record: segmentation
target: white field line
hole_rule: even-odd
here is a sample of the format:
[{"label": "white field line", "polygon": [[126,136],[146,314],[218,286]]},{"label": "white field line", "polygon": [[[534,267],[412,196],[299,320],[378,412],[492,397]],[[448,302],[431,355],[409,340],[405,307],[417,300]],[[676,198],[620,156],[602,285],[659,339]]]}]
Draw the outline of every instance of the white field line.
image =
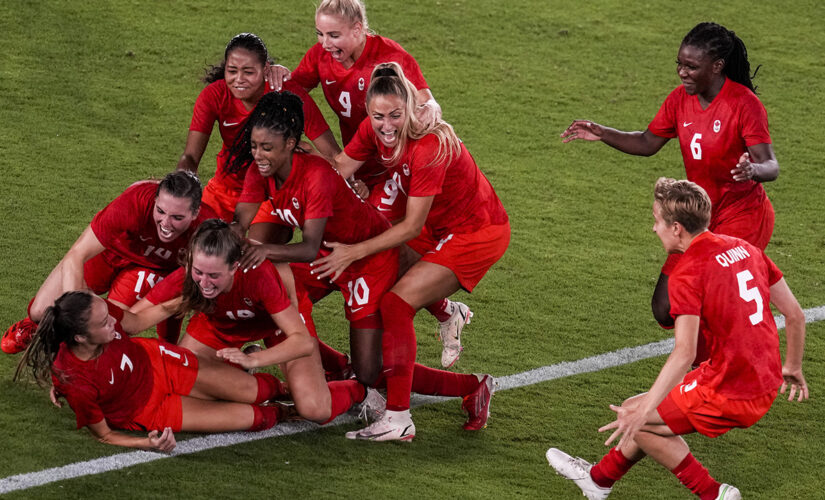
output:
[{"label": "white field line", "polygon": [[[141,451],[133,451],[34,472],[15,475],[0,479],[0,494],[31,488],[58,481],[107,472],[166,458],[275,437],[292,435],[315,430],[321,426],[307,422],[286,422],[266,431],[253,433],[245,432],[211,434],[179,442],[175,450],[169,454]],[[669,353],[673,346],[672,338],[635,347],[625,348],[571,362],[564,362],[498,378],[499,391],[526,386],[561,378],[615,367]],[[806,323],[825,320],[825,305],[805,310]],[[412,402],[414,407],[443,401],[453,398],[415,395]],[[328,425],[333,426],[355,423],[358,419],[355,415],[343,414]],[[784,317],[776,315],[777,328],[784,328]]]}]

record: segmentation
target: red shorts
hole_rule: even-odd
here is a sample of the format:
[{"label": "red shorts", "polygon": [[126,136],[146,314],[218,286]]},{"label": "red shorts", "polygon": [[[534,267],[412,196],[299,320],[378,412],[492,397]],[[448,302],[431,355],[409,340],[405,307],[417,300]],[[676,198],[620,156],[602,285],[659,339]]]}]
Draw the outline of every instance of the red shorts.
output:
[{"label": "red shorts", "polygon": [[502,225],[491,225],[472,233],[462,234],[449,234],[423,253],[421,261],[429,262],[441,265],[451,270],[457,277],[461,285],[466,291],[471,292],[493,264],[503,256],[510,242],[510,224],[508,222]]},{"label": "red shorts", "polygon": [[[775,214],[770,200],[766,197],[763,203],[755,209],[740,211],[730,210],[730,215],[722,214],[718,219],[714,218],[709,227],[712,232],[740,238],[764,250],[771,239],[775,221]],[[670,254],[660,272],[668,277],[683,254]]]},{"label": "red shorts", "polygon": [[202,198],[202,203],[209,205],[223,221],[231,222],[234,217],[235,207],[240,196],[241,192],[235,189],[228,188],[213,176],[207,184],[203,191]]},{"label": "red shorts", "polygon": [[149,356],[152,368],[153,386],[149,399],[140,413],[133,418],[132,422],[133,426],[127,429],[148,431],[155,430],[162,430],[166,427],[171,427],[173,431],[177,432],[181,430],[182,418],[182,406],[181,397],[189,394],[194,386],[198,373],[198,360],[194,353],[187,349],[152,338],[135,338],[134,340],[144,348]]},{"label": "red shorts", "polygon": [[438,241],[434,239],[431,232],[427,226],[425,225],[422,229],[421,233],[415,238],[407,242],[406,245],[420,255],[424,255],[431,249],[438,245]]},{"label": "red shorts", "polygon": [[167,272],[160,272],[156,270],[147,268],[134,266],[126,268],[120,271],[112,282],[109,290],[108,299],[117,301],[127,306],[131,306],[140,300],[158,283],[169,273]]},{"label": "red shorts", "polygon": [[334,283],[327,280],[318,280],[316,276],[310,274],[309,264],[297,263],[290,264],[296,283],[296,289],[299,282],[314,303],[335,290],[340,290],[343,295],[345,312],[348,321],[353,322],[374,314],[378,312],[381,299],[386,292],[390,290],[397,280],[399,248],[393,248],[365,258],[351,264]]},{"label": "red shorts", "polygon": [[215,328],[209,321],[205,314],[199,313],[191,318],[187,326],[186,333],[193,338],[203,344],[216,350],[233,347],[240,348],[248,342],[252,342],[263,339],[268,347],[276,345],[285,339],[286,336],[279,330],[275,332],[264,330],[247,330],[243,337],[227,335]]},{"label": "red shorts", "polygon": [[752,426],[767,413],[777,395],[777,389],[769,394],[749,400],[733,400],[715,392],[713,388],[697,384],[695,379],[697,372],[693,371],[687,374],[682,382],[671,391],[657,408],[658,413],[673,432],[680,435],[696,432],[712,438],[721,435],[734,428],[746,428]]}]

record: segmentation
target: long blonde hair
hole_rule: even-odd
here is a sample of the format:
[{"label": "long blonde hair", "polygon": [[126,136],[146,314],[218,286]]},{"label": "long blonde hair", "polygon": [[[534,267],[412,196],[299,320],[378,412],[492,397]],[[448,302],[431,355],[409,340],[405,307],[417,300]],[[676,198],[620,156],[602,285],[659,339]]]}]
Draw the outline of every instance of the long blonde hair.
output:
[{"label": "long blonde hair", "polygon": [[389,165],[396,165],[404,153],[409,139],[418,140],[429,134],[433,134],[437,137],[439,145],[438,152],[428,166],[445,161],[450,162],[461,153],[461,142],[451,125],[441,119],[426,128],[415,116],[418,104],[416,100],[417,89],[406,77],[401,66],[395,62],[379,63],[373,70],[366,96],[366,105],[368,110],[373,99],[378,96],[395,96],[403,100],[406,115],[396,144],[393,149],[393,153],[389,161]]}]

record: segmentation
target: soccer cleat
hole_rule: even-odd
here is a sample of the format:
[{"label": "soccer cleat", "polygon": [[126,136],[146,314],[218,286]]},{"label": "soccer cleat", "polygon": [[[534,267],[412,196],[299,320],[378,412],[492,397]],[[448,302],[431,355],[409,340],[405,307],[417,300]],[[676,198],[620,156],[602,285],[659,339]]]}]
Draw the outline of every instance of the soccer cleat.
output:
[{"label": "soccer cleat", "polygon": [[372,424],[360,430],[347,432],[345,436],[349,439],[377,441],[384,441],[397,440],[407,442],[411,441],[415,435],[415,426],[411,418],[409,410],[401,411],[391,411],[387,410],[380,419],[376,421]]},{"label": "soccer cleat", "polygon": [[448,368],[452,366],[458,360],[463,349],[460,343],[460,335],[465,325],[470,323],[473,315],[468,306],[459,302],[452,302],[453,311],[449,319],[439,324],[439,336],[442,342],[443,346],[441,363],[443,367]]},{"label": "soccer cleat", "polygon": [[386,409],[386,399],[375,389],[367,387],[365,399],[360,403],[359,418],[366,423],[375,422],[381,419]]},{"label": "soccer cleat", "polygon": [[554,448],[550,448],[546,453],[547,462],[553,467],[558,474],[574,482],[582,491],[584,496],[590,500],[605,500],[613,489],[601,487],[594,482],[590,475],[590,471],[593,465],[581,458],[577,457],[573,457],[558,449]]},{"label": "soccer cleat", "polygon": [[28,316],[10,326],[4,334],[0,343],[0,347],[2,351],[8,354],[13,354],[21,352],[27,348],[31,341],[37,329],[37,325]]},{"label": "soccer cleat", "polygon": [[476,390],[463,398],[462,409],[469,417],[462,427],[466,430],[479,430],[486,427],[490,412],[490,405],[491,399],[496,389],[496,380],[490,375],[483,375]]},{"label": "soccer cleat", "polygon": [[734,486],[724,483],[720,485],[718,494],[715,500],[741,500],[742,498],[740,490]]}]

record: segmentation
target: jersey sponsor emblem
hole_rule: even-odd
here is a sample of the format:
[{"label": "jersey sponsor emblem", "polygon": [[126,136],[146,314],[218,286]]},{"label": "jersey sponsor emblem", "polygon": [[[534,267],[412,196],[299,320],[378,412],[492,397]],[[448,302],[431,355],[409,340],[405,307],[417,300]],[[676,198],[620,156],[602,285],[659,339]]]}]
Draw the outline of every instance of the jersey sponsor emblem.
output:
[{"label": "jersey sponsor emblem", "polygon": [[405,176],[410,176],[410,170],[408,164],[407,165],[406,163],[402,165],[402,170]]},{"label": "jersey sponsor emblem", "polygon": [[713,129],[715,133],[718,133],[720,131],[721,127],[721,121],[717,119],[717,120],[714,121],[713,125]]},{"label": "jersey sponsor emblem", "polygon": [[336,80],[325,80],[325,84],[328,85],[330,85],[336,83]]},{"label": "jersey sponsor emblem", "polygon": [[360,79],[359,77],[358,86],[359,90],[363,91],[365,87],[365,81],[363,77],[361,77]]},{"label": "jersey sponsor emblem", "polygon": [[114,376],[113,369],[110,369],[111,377],[109,383],[111,385],[115,384],[114,383]]},{"label": "jersey sponsor emblem", "polygon": [[683,127],[687,127],[693,123],[694,122],[683,122]]},{"label": "jersey sponsor emblem", "polygon": [[295,197],[293,197],[292,200],[292,204],[295,209],[298,210],[300,209],[300,205],[298,199]]},{"label": "jersey sponsor emblem", "polygon": [[237,125],[241,122],[237,122],[229,123],[225,120],[223,122],[223,126],[228,127],[236,125]]},{"label": "jersey sponsor emblem", "polygon": [[246,305],[250,307],[253,305],[252,299],[244,297],[243,300]]}]

